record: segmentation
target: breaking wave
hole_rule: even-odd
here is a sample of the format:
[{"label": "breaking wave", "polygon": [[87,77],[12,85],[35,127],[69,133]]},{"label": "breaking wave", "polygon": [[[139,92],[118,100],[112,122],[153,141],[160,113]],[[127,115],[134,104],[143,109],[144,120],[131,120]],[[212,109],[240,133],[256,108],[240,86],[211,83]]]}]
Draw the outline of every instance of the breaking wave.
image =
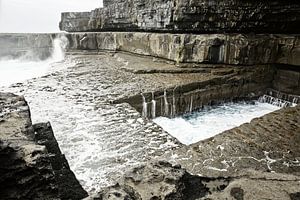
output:
[{"label": "breaking wave", "polygon": [[53,46],[51,54],[46,60],[41,60],[35,55],[31,52],[27,52],[27,53],[15,59],[4,58],[0,59],[0,86],[8,86],[15,83],[19,83],[24,81],[30,79],[42,76],[48,73],[51,68],[51,65],[56,62],[60,62],[60,61],[64,60],[65,54],[65,49],[67,44],[67,40],[65,36],[59,36],[53,40]]}]

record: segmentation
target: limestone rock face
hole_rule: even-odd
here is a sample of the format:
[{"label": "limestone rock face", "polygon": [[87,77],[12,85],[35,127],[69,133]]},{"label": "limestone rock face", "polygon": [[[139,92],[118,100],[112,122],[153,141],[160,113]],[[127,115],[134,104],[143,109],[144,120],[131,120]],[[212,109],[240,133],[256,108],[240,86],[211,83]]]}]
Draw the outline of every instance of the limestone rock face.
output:
[{"label": "limestone rock face", "polygon": [[73,33],[67,35],[70,44],[68,50],[98,50],[123,51],[143,55],[158,57],[174,61],[178,63],[202,63],[244,65],[251,65],[277,63],[295,65],[300,65],[300,43],[299,36],[273,35],[267,35],[221,34],[205,34],[201,35],[189,34],[168,34],[128,32],[96,32],[94,33]]},{"label": "limestone rock face", "polygon": [[300,33],[300,6],[297,0],[286,0],[266,1],[254,0],[250,1],[232,0],[201,0],[197,1],[179,0],[116,0],[114,1],[104,1],[104,8],[99,8],[94,10],[89,13],[63,13],[60,25],[61,30],[72,32],[77,31],[97,31],[101,30],[134,31],[149,31],[187,32],[208,33],[241,32],[272,33]]},{"label": "limestone rock face", "polygon": [[32,125],[31,121],[29,108],[23,97],[7,93],[0,93],[0,183],[0,199],[82,199],[88,195],[82,188],[71,171],[66,160],[60,151],[53,134],[52,129],[49,123],[45,124]]},{"label": "limestone rock face", "polygon": [[278,91],[282,91],[286,93],[291,94],[300,95],[300,72],[296,70],[289,69],[285,69],[286,67],[284,66],[282,66],[277,70],[276,71],[273,82],[273,88],[277,90]]}]

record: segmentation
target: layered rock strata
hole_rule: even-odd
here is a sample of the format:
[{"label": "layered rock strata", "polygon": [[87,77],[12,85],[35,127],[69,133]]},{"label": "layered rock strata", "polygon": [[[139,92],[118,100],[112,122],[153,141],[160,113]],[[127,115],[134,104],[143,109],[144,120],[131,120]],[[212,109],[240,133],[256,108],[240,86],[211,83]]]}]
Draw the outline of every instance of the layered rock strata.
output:
[{"label": "layered rock strata", "polygon": [[[126,102],[130,104],[146,117],[151,118],[162,116],[172,117],[199,109],[200,109],[204,106],[217,104],[228,101],[245,100],[257,99],[266,92],[267,89],[272,87],[273,76],[275,69],[267,65],[258,66],[245,68],[231,66],[231,69],[229,66],[212,69],[206,68],[206,73],[209,72],[216,77],[206,81],[195,82],[184,85],[180,85],[160,91],[146,92],[126,98],[115,101],[115,103]],[[160,73],[160,69],[156,72]],[[145,75],[148,71],[144,71]],[[195,73],[202,73],[201,72],[193,72]]]},{"label": "layered rock strata", "polygon": [[244,65],[269,64],[273,63],[298,66],[300,65],[300,40],[298,35],[254,35],[232,34],[211,34],[207,35],[181,34],[136,33],[124,32],[96,32],[94,33],[77,33],[55,34],[0,34],[0,58],[12,58],[21,57],[31,59],[46,59],[51,55],[53,48],[53,43],[54,39],[65,35],[70,43],[67,50],[71,51],[78,50],[103,51],[122,51],[142,55],[157,57],[180,63],[202,63],[221,64]]},{"label": "layered rock strata", "polygon": [[211,1],[203,0],[196,1],[178,0],[161,0],[157,1],[133,0],[117,0],[115,1],[104,1],[104,8],[99,8],[94,10],[89,13],[63,13],[60,25],[60,29],[68,32],[91,31],[101,31],[105,30],[112,31],[154,31],[200,33],[248,32],[263,33],[300,33],[300,6],[297,0],[287,0],[265,1],[253,0],[255,1],[223,0],[215,0]]},{"label": "layered rock strata", "polygon": [[64,156],[60,151],[57,143],[54,137],[50,123],[33,125],[32,126],[29,108],[24,98],[19,96],[8,93],[0,93],[0,158],[1,162],[0,167],[1,172],[0,181],[0,199],[81,199],[87,196],[87,194],[76,179],[73,173],[70,169]]},{"label": "layered rock strata", "polygon": [[173,61],[177,63],[201,63],[243,65],[272,64],[275,63],[293,65],[300,65],[300,43],[299,36],[273,35],[253,35],[231,34],[214,34],[204,35],[182,34],[169,34],[147,33],[113,32],[99,32],[97,33],[73,33],[67,35],[69,42],[69,50],[94,50],[99,51],[103,50],[116,51],[123,51],[143,55],[158,57]]}]

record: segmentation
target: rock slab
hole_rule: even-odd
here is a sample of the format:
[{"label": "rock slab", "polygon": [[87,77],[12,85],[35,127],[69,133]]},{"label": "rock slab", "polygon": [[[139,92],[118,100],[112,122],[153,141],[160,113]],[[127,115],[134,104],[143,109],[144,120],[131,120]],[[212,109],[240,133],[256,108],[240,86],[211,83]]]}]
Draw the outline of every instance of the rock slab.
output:
[{"label": "rock slab", "polygon": [[45,123],[32,125],[29,108],[24,98],[10,93],[0,93],[0,170],[0,199],[81,199],[87,196],[86,190],[85,192],[70,169],[64,156],[60,151],[51,127],[49,123]]}]

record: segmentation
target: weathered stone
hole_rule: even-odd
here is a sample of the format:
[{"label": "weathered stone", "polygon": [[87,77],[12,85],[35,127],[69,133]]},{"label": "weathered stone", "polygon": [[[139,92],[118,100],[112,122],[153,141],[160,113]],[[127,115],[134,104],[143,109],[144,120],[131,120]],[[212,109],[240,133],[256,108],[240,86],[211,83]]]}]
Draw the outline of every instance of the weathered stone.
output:
[{"label": "weathered stone", "polygon": [[[270,64],[273,63],[293,65],[299,66],[300,44],[299,36],[273,35],[258,35],[226,34],[195,35],[191,34],[172,34],[117,32],[100,32],[96,33],[79,33],[65,34],[69,42],[68,51],[80,50],[101,51],[123,51],[141,55],[151,56],[165,59],[180,63],[201,63],[222,64],[245,65]],[[4,48],[0,52],[0,57],[11,56],[16,57],[20,56],[27,57],[31,59],[43,58],[44,59],[50,56],[53,48],[53,39],[59,35],[51,34],[0,34],[0,43]]]},{"label": "weathered stone", "polygon": [[228,178],[214,178],[194,176],[187,172],[179,166],[173,166],[169,163],[164,161],[159,161],[150,163],[135,168],[127,172],[120,184],[103,189],[99,194],[90,199],[97,199],[97,197],[104,200],[109,199],[120,199],[124,200],[126,199],[141,200],[145,199],[158,200],[183,200],[181,199],[189,200],[198,199],[204,197],[212,191],[220,191],[224,190],[231,180]]},{"label": "weathered stone", "polygon": [[[1,173],[0,180],[0,198],[3,199],[75,199],[81,199],[87,195],[80,185],[71,171],[66,160],[60,151],[52,131],[50,124],[40,124],[33,126],[31,122],[29,107],[23,97],[7,93],[0,93],[0,169]],[[38,142],[35,141],[36,132]]]},{"label": "weathered stone", "polygon": [[290,194],[290,196],[291,200],[296,200],[300,199],[300,192],[296,192],[298,193],[294,193]]},{"label": "weathered stone", "polygon": [[300,14],[300,6],[296,0],[291,0],[261,1],[257,0],[251,1],[229,0],[208,1],[206,0],[193,1],[181,0],[162,0],[156,1],[152,0],[148,1],[142,0],[118,0],[116,1],[108,1],[104,3],[104,8],[99,8],[94,10],[89,13],[63,13],[60,25],[61,30],[72,32],[77,31],[101,31],[105,30],[124,31],[156,31],[205,33],[244,32],[269,33],[299,33]]},{"label": "weathered stone", "polygon": [[279,91],[281,91],[289,94],[300,95],[300,73],[299,69],[298,71],[294,69],[290,69],[286,66],[282,66],[278,69],[277,69],[274,77],[273,84],[273,88]]},{"label": "weathered stone", "polygon": [[[284,173],[298,175],[300,174],[300,168],[299,164],[296,160],[300,160],[300,155],[298,150],[300,147],[299,143],[300,139],[299,135],[300,127],[300,105],[289,108],[284,108],[266,115],[262,117],[253,119],[250,123],[247,123],[233,129],[225,131],[213,137],[174,151],[174,155],[177,155],[176,163],[180,164],[193,174],[201,174],[207,176],[240,176],[240,174],[244,174],[246,169],[253,169],[261,171],[271,171],[279,173]],[[165,155],[167,159],[171,155]]]},{"label": "weathered stone", "polygon": [[[230,66],[233,68],[226,66],[225,70],[229,68],[231,73],[227,75],[211,73],[217,76],[209,80],[196,82],[184,85],[178,85],[164,90],[152,92],[144,92],[143,95],[147,104],[147,117],[152,119],[152,100],[156,101],[155,111],[156,113],[156,117],[161,116],[173,117],[182,114],[190,112],[194,110],[200,109],[204,106],[216,104],[227,101],[246,100],[250,100],[264,94],[267,89],[271,88],[272,84],[274,69],[270,66],[265,65],[261,66],[254,66],[246,68]],[[143,108],[143,99],[141,93],[127,98],[120,99],[115,103],[126,102],[133,106],[137,110],[142,114]],[[135,63],[130,63],[131,68],[135,68]],[[157,70],[157,73],[164,73],[164,71]],[[143,66],[139,61],[138,66]],[[168,105],[164,104],[167,99]],[[218,70],[224,70],[222,67]],[[143,73],[147,74],[148,70]]]},{"label": "weathered stone", "polygon": [[[276,63],[294,65],[300,65],[299,57],[300,53],[297,49],[300,48],[299,36],[287,37],[284,35],[253,35],[231,34],[216,34],[204,35],[182,34],[135,33],[125,32],[100,32],[96,33],[75,33],[67,35],[70,42],[69,50],[76,50],[81,49],[102,51],[100,50],[123,51],[143,55],[152,56],[162,58],[180,63],[202,63],[244,65],[251,65]],[[293,46],[289,45],[293,42]]]},{"label": "weathered stone", "polygon": [[[257,171],[240,177],[220,177],[216,178],[191,175],[184,169],[179,166],[174,166],[164,161],[156,161],[133,169],[128,172],[118,184],[102,189],[102,191],[97,194],[86,199],[86,200],[97,199],[105,200],[109,199],[120,200],[140,200],[144,199],[159,200],[193,200],[202,199],[221,200],[225,199],[240,200],[247,200],[264,198],[288,200],[295,199],[299,196],[299,187],[300,185],[298,176],[291,176],[284,174],[265,173]],[[290,193],[290,199],[287,194]]]}]

